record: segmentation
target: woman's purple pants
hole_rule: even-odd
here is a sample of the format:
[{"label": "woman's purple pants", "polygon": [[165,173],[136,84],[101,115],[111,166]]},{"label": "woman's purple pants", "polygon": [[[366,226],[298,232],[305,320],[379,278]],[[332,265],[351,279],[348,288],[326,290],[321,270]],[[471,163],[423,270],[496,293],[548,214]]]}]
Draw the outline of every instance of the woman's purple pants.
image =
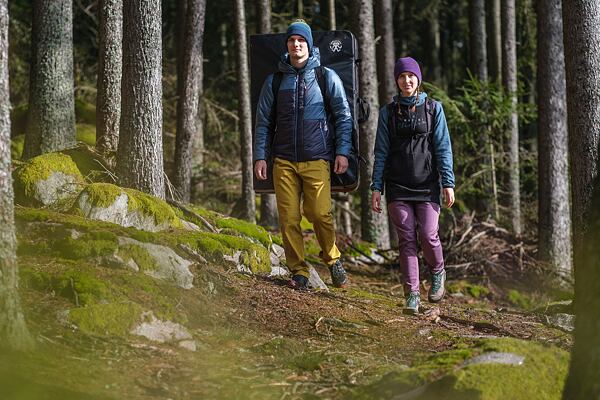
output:
[{"label": "woman's purple pants", "polygon": [[417,254],[417,229],[422,246],[424,258],[432,273],[437,273],[444,270],[444,261],[442,247],[438,233],[438,225],[440,210],[440,205],[433,202],[393,201],[388,206],[388,212],[399,237],[399,262],[403,276],[405,291],[419,292],[419,266]]}]

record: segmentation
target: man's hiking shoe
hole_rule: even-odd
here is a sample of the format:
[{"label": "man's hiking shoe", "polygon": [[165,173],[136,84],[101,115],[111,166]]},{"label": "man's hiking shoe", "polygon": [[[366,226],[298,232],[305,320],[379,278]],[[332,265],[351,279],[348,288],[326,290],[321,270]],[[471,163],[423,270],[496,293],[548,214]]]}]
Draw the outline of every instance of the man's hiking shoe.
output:
[{"label": "man's hiking shoe", "polygon": [[289,284],[291,287],[297,290],[308,290],[308,278],[302,275],[301,275],[295,274],[297,275],[293,275],[291,280]]},{"label": "man's hiking shoe", "polygon": [[445,294],[445,287],[446,273],[444,269],[440,272],[432,275],[432,282],[430,290],[428,296],[429,302],[435,303],[441,301]]},{"label": "man's hiking shoe", "polygon": [[410,292],[408,296],[406,298],[406,303],[403,312],[406,314],[416,315],[419,311],[420,300],[420,296],[419,292]]},{"label": "man's hiking shoe", "polygon": [[341,262],[338,259],[330,268],[331,279],[333,286],[338,288],[342,288],[346,287],[349,281],[347,274],[343,267]]}]

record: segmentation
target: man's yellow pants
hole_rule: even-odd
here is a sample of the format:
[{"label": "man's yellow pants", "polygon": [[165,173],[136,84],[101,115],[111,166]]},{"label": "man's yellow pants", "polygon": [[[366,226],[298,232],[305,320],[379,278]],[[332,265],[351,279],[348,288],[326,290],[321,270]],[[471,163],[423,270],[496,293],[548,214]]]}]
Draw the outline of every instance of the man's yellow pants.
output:
[{"label": "man's yellow pants", "polygon": [[302,216],[300,210],[301,194],[304,193],[303,209],[306,217],[313,225],[318,242],[321,248],[321,259],[330,266],[340,257],[340,253],[335,243],[335,233],[333,217],[331,209],[330,164],[325,160],[318,160],[302,162],[294,162],[276,158],[273,169],[274,185],[278,210],[280,227],[288,267],[293,274],[309,276],[308,266],[305,261],[304,252],[304,243],[300,224]]}]

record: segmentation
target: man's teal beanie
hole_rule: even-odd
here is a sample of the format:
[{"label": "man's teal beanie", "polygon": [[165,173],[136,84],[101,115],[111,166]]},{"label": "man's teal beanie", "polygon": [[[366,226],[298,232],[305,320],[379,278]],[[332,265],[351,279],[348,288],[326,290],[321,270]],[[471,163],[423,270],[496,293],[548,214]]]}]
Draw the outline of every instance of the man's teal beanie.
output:
[{"label": "man's teal beanie", "polygon": [[287,29],[286,40],[293,35],[297,35],[302,36],[306,40],[308,47],[309,52],[312,52],[313,42],[312,32],[310,26],[306,22],[302,21],[297,21],[292,23],[291,23]]}]

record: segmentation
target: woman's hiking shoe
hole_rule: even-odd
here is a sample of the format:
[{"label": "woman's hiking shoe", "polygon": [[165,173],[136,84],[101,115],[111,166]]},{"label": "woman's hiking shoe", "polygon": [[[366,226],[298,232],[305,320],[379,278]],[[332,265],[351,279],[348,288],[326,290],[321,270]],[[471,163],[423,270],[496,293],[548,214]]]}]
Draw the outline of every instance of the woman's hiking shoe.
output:
[{"label": "woman's hiking shoe", "polygon": [[337,260],[330,268],[331,279],[333,286],[338,288],[342,288],[346,287],[349,281],[347,274],[343,267],[341,261]]},{"label": "woman's hiking shoe", "polygon": [[410,292],[406,299],[405,308],[404,306],[403,312],[406,314],[416,315],[419,311],[420,300],[420,296],[419,292]]},{"label": "woman's hiking shoe", "polygon": [[291,280],[289,284],[291,287],[297,290],[308,290],[308,278],[302,275],[294,274],[296,275],[293,275]]},{"label": "woman's hiking shoe", "polygon": [[429,302],[435,303],[441,301],[445,294],[445,287],[446,273],[444,269],[440,272],[432,275],[432,284],[428,296]]}]

